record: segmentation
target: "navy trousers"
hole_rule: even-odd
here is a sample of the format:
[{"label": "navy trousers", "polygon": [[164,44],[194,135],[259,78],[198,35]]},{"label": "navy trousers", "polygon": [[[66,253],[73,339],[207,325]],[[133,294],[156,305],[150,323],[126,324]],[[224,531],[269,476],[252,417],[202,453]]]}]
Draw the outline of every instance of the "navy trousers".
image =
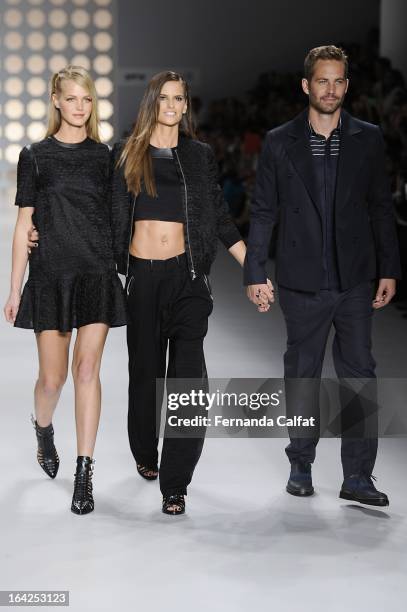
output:
[{"label": "navy trousers", "polygon": [[[371,383],[375,388],[375,363],[371,351],[372,304],[373,294],[372,282],[368,281],[346,291],[336,289],[322,290],[317,293],[300,292],[279,286],[279,300],[285,318],[287,329],[287,349],[284,356],[284,379],[315,379],[315,385],[310,381],[308,398],[295,392],[287,400],[287,409],[296,414],[315,412],[319,409],[313,402],[318,396],[318,389],[329,332],[334,326],[333,357],[337,377],[341,379],[359,378],[364,379],[372,379]],[[361,437],[342,435],[341,455],[344,477],[359,473],[372,474],[377,452],[377,435],[369,435],[364,437],[362,432]],[[285,450],[290,461],[314,462],[319,436],[313,433],[312,437],[295,438],[290,431],[290,443]],[[299,405],[304,402],[303,411]]]}]

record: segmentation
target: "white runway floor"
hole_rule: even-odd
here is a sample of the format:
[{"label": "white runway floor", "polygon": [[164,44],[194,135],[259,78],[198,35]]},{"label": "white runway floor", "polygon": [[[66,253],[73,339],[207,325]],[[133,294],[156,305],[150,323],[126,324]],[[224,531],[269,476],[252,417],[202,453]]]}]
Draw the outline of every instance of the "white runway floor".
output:
[{"label": "white runway floor", "polygon": [[[94,485],[96,512],[80,518],[70,512],[75,455],[72,384],[66,385],[54,421],[61,466],[55,482],[48,479],[35,461],[35,435],[29,420],[32,404],[32,388],[36,373],[36,351],[32,332],[13,329],[1,323],[1,479],[0,590],[69,590],[71,611],[109,611],[181,612],[271,610],[278,612],[307,612],[357,610],[402,612],[406,609],[407,541],[406,439],[382,439],[376,468],[377,486],[388,493],[391,505],[384,510],[353,505],[338,499],[341,475],[338,440],[321,440],[313,471],[316,496],[300,500],[284,493],[288,472],[283,439],[208,439],[187,498],[187,514],[183,517],[167,517],[161,513],[158,483],[147,483],[138,476],[127,444],[126,423],[127,369],[124,329],[111,330],[103,360],[103,411],[96,452]],[[216,303],[206,343],[207,370],[212,377],[248,377],[281,376],[285,336],[282,317],[278,307],[266,315],[257,314],[243,294],[239,269],[222,251],[211,276]],[[407,323],[393,306],[375,317],[374,345],[379,375],[405,376]],[[9,260],[8,239],[1,242],[1,296],[4,303],[8,286]],[[333,374],[328,353],[326,375]]]}]

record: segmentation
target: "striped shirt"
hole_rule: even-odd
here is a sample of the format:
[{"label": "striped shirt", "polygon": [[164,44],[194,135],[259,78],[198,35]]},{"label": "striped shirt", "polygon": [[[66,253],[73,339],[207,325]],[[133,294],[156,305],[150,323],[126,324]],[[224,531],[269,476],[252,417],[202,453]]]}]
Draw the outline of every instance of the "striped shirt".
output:
[{"label": "striped shirt", "polygon": [[335,198],[338,162],[340,149],[341,120],[339,120],[338,126],[333,130],[328,138],[316,132],[309,121],[309,139],[313,162],[316,182],[322,214],[323,244],[323,277],[321,289],[331,289],[338,288],[340,284],[337,263],[335,240]]},{"label": "striped shirt", "polygon": [[327,152],[328,147],[330,156],[339,156],[340,138],[341,120],[339,120],[338,126],[333,130],[328,138],[322,135],[317,133],[309,122],[310,137],[310,141],[311,151],[313,156],[324,156]]}]

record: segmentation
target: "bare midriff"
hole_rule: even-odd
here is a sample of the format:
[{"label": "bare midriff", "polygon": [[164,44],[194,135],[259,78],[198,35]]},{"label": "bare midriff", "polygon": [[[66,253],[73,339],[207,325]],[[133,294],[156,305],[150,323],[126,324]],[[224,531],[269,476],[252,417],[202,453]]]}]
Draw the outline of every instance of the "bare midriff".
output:
[{"label": "bare midriff", "polygon": [[134,223],[134,233],[131,242],[129,251],[132,256],[144,259],[152,259],[163,260],[171,258],[184,253],[185,249],[183,223],[175,222],[152,220],[141,220]]}]

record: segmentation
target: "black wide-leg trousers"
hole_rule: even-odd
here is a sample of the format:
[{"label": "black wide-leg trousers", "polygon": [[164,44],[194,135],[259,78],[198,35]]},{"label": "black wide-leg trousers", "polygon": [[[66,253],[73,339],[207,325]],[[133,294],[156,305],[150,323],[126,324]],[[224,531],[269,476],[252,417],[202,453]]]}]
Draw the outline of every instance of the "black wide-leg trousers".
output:
[{"label": "black wide-leg trousers", "polygon": [[[375,379],[375,362],[371,353],[372,303],[372,282],[365,282],[346,291],[332,290],[322,290],[316,293],[300,292],[279,286],[279,300],[285,318],[287,329],[287,349],[284,356],[284,379],[320,379],[328,336],[332,325],[335,331],[333,346],[333,359],[337,376],[341,379],[359,378],[364,379]],[[377,452],[377,436],[371,434],[365,437],[349,436],[343,434],[342,438],[341,455],[344,477],[359,473],[372,474]],[[290,461],[314,462],[319,436],[295,438],[290,432],[290,443],[285,450]],[[306,398],[298,383],[299,394],[293,393],[291,398],[287,397],[287,406],[296,414],[301,414],[301,401],[306,414],[319,409],[317,406],[304,405],[313,401],[318,394],[318,383],[313,387],[311,380],[309,385],[303,387],[310,389],[310,397]],[[289,407],[289,398],[295,405]],[[376,380],[370,381],[374,387]],[[295,388],[294,380],[291,388]]]},{"label": "black wide-leg trousers", "polygon": [[[208,317],[212,311],[213,305],[207,278],[201,275],[192,280],[189,273],[185,254],[165,260],[147,260],[130,256],[129,273],[126,284],[129,322],[127,328],[127,339],[129,359],[129,383],[128,432],[131,451],[137,463],[155,469],[158,462],[158,422],[164,387],[156,386],[156,379],[172,378],[201,380],[205,387],[207,376],[203,348],[203,343],[208,327]],[[204,435],[198,437],[164,437],[159,473],[162,495],[185,494],[202,451]],[[168,368],[166,366],[168,348]]]}]

